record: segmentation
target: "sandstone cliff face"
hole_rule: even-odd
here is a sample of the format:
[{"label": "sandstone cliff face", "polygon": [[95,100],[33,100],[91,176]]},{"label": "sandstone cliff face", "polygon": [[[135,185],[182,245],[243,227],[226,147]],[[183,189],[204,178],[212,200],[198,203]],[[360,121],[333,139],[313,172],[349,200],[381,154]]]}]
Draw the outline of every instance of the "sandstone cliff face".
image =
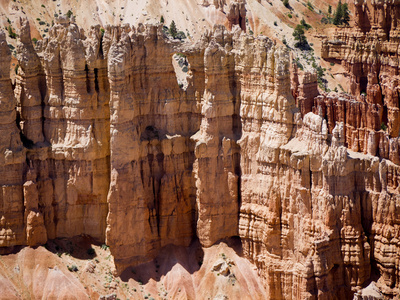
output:
[{"label": "sandstone cliff face", "polygon": [[398,138],[400,131],[398,89],[398,75],[399,63],[397,57],[398,53],[399,33],[400,28],[398,23],[400,3],[396,1],[355,1],[355,28],[338,29],[332,38],[323,42],[322,49],[322,58],[340,60],[347,70],[350,81],[349,92],[354,96],[365,95],[365,99],[358,99],[359,102],[364,102],[367,110],[375,114],[380,115],[376,119],[375,130],[379,130],[382,123],[387,127],[387,131],[390,137]]},{"label": "sandstone cliff face", "polygon": [[10,48],[9,50],[3,31],[0,35],[0,75],[1,73],[0,82],[1,89],[0,104],[0,112],[1,116],[0,125],[0,149],[1,153],[0,158],[1,164],[1,186],[0,201],[1,205],[0,212],[1,216],[0,221],[1,225],[0,236],[0,243],[1,247],[8,247],[17,244],[25,244],[25,235],[24,224],[23,189],[22,187],[24,183],[23,179],[25,154],[26,151],[22,144],[16,123],[15,100],[9,74],[9,69],[11,57]]},{"label": "sandstone cliff face", "polygon": [[200,121],[200,112],[198,106],[201,93],[194,86],[204,87],[204,74],[199,66],[193,61],[193,77],[186,91],[179,87],[172,64],[172,57],[179,43],[166,40],[162,37],[161,28],[140,26],[136,29],[128,27],[112,27],[106,28],[105,38],[110,37],[111,44],[108,50],[108,71],[110,82],[110,152],[111,183],[108,196],[109,210],[107,221],[107,242],[113,249],[116,263],[122,265],[147,261],[149,257],[154,257],[163,245],[172,244],[188,246],[195,232],[195,192],[192,174],[194,158],[194,146],[189,137],[197,131]]},{"label": "sandstone cliff face", "polygon": [[[4,36],[0,34],[1,68],[0,88],[1,172],[0,246],[7,251],[6,247],[43,244],[48,239],[86,234],[109,244],[118,273],[128,266],[140,264],[154,258],[166,245],[188,246],[196,236],[205,248],[224,238],[240,236],[246,257],[256,264],[270,299],[346,299],[366,285],[373,274],[379,277],[378,286],[388,297],[398,292],[398,210],[399,146],[392,127],[387,134],[380,129],[384,101],[374,94],[378,90],[375,85],[368,89],[367,96],[319,95],[313,74],[290,76],[289,54],[286,48],[278,48],[269,38],[248,36],[237,27],[231,32],[218,25],[195,44],[166,39],[159,26],[107,26],[103,32],[98,25],[86,33],[68,20],[60,18],[50,32],[50,38],[38,43],[34,51],[30,40],[28,23],[23,20],[18,49],[19,66],[14,92],[8,75],[10,55]],[[186,85],[179,85],[172,60],[175,53],[187,58]],[[388,121],[396,124],[395,118],[388,114]]]}]

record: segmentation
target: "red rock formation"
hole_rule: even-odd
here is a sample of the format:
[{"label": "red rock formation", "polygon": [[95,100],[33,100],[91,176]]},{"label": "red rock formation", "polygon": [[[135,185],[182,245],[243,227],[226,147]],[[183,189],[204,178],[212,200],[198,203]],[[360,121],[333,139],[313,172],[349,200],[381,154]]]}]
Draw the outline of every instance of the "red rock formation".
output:
[{"label": "red rock formation", "polygon": [[[238,29],[231,33],[218,26],[195,44],[167,39],[158,26],[107,26],[103,35],[97,26],[86,34],[69,20],[60,19],[49,32],[50,38],[38,43],[34,53],[30,47],[28,23],[23,24],[18,56],[20,65],[14,99],[9,78],[10,53],[3,34],[0,34],[0,117],[0,173],[0,246],[36,245],[55,238],[86,234],[109,244],[118,272],[127,267],[151,260],[168,244],[188,246],[194,237],[206,248],[221,239],[238,235],[242,241],[244,255],[257,265],[269,299],[286,299],[349,298],[368,283],[373,271],[379,270],[378,287],[388,296],[397,294],[400,285],[398,254],[399,224],[399,145],[397,135],[395,80],[393,76],[381,77],[383,68],[374,55],[367,59],[349,54],[346,62],[353,71],[353,91],[361,91],[367,78],[366,95],[350,96],[336,93],[317,95],[315,78],[308,74],[301,77],[299,86],[291,91],[290,62],[287,48],[277,48],[269,38],[247,35]],[[172,60],[176,52],[187,57],[187,85],[179,85]],[[331,55],[333,49],[346,53],[346,41],[324,44],[325,55]],[[390,127],[387,133],[380,126],[386,119]],[[378,12],[375,27],[383,22]],[[20,117],[13,111],[16,105]]]},{"label": "red rock formation", "polygon": [[239,25],[240,28],[244,31],[246,31],[246,11],[245,4],[244,0],[239,2],[231,2],[229,5],[229,10],[227,14],[227,17],[230,31],[232,29],[233,25]]},{"label": "red rock formation", "polygon": [[16,113],[15,108],[16,102],[13,93],[9,70],[10,66],[11,56],[10,50],[7,44],[5,34],[0,31],[0,89],[1,93],[0,100],[0,174],[1,181],[0,200],[0,247],[8,247],[26,243],[25,237],[24,226],[23,187],[24,181],[23,177],[24,173],[25,149],[22,144],[16,124]]},{"label": "red rock formation", "polygon": [[311,112],[313,107],[314,102],[314,98],[319,95],[318,89],[317,76],[315,73],[304,72],[300,77],[300,83],[297,88],[296,94],[295,92],[296,105],[300,110],[303,116],[309,112]]},{"label": "red rock formation", "polygon": [[331,39],[323,42],[322,51],[322,57],[326,59],[336,59],[341,61],[349,73],[350,79],[350,91],[352,95],[357,97],[361,94],[366,94],[366,103],[377,105],[372,111],[379,111],[379,127],[382,123],[387,126],[390,137],[394,138],[398,137],[400,130],[398,91],[397,84],[399,80],[398,75],[399,64],[396,58],[399,40],[399,28],[398,20],[400,13],[400,3],[388,1],[355,1],[355,28],[339,29]]},{"label": "red rock formation", "polygon": [[[178,84],[172,64],[172,54],[182,51],[178,48],[181,42],[171,41],[162,37],[161,27],[150,26],[146,27],[141,26],[136,29],[128,27],[106,27],[105,39],[110,38],[110,48],[103,47],[108,54],[108,74],[110,82],[110,108],[111,156],[110,160],[111,182],[108,196],[109,212],[107,219],[107,243],[111,248],[117,265],[121,267],[146,261],[155,256],[162,247],[169,244],[188,246],[195,234],[194,220],[196,192],[192,175],[194,156],[194,145],[190,138],[198,129],[200,124],[200,98],[204,90],[204,63],[201,59],[193,60],[188,56],[193,74],[192,80],[185,92]],[[200,51],[191,55],[202,55]]]}]

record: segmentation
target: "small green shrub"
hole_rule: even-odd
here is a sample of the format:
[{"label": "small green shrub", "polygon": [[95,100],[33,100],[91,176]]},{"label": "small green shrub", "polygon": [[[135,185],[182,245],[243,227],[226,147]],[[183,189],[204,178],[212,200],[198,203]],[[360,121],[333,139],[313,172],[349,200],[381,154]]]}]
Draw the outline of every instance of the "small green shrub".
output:
[{"label": "small green shrub", "polygon": [[297,67],[301,70],[304,70],[304,66],[298,61],[296,61],[296,63]]},{"label": "small green shrub", "polygon": [[301,21],[300,20],[300,25],[303,26],[304,29],[307,30],[311,28],[312,26],[306,23],[306,22],[303,17]]},{"label": "small green shrub", "polygon": [[78,271],[78,267],[75,265],[71,265],[73,266],[67,266],[68,270],[71,272],[77,272]]},{"label": "small green shrub", "polygon": [[292,18],[292,14],[289,13],[287,16],[291,19]]},{"label": "small green shrub", "polygon": [[16,39],[17,35],[13,30],[11,26],[12,25],[9,25],[8,30],[9,37],[13,39]]}]

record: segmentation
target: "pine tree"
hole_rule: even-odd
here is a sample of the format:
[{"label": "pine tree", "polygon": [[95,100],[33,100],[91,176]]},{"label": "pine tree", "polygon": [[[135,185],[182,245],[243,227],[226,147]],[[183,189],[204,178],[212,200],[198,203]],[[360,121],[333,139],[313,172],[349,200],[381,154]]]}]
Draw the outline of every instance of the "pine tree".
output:
[{"label": "pine tree", "polygon": [[164,17],[162,16],[161,15],[160,22],[161,23],[163,24],[164,22]]},{"label": "pine tree", "polygon": [[298,25],[297,25],[293,33],[293,35],[296,41],[295,47],[302,49],[307,49],[308,47],[308,42],[306,37],[304,34],[304,28],[300,24]]},{"label": "pine tree", "polygon": [[347,25],[348,25],[350,20],[348,4],[346,3],[345,2],[342,6],[342,23],[346,24]]},{"label": "pine tree", "polygon": [[174,21],[172,21],[170,25],[169,32],[171,34],[172,38],[174,38],[175,39],[177,34],[177,30],[176,25]]},{"label": "pine tree", "polygon": [[332,13],[332,7],[333,6],[329,5],[328,10],[328,14],[331,15]]},{"label": "pine tree", "polygon": [[337,6],[333,21],[334,26],[335,25],[339,25],[342,24],[343,14],[343,9],[342,5],[341,0],[339,0],[338,6]]}]

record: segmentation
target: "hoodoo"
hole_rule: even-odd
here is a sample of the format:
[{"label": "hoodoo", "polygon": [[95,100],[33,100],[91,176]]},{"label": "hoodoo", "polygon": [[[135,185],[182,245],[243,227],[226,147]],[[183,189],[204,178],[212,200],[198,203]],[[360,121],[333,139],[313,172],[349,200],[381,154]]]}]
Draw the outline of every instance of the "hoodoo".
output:
[{"label": "hoodoo", "polygon": [[[354,2],[354,28],[340,27],[322,42],[321,57],[334,65],[339,62],[346,71],[349,93],[318,90],[318,76],[308,70],[300,70],[289,47],[271,38],[249,32],[245,2],[229,2],[226,25],[215,25],[197,38],[183,40],[171,38],[162,23],[154,24],[92,26],[86,32],[75,23],[75,17],[57,17],[46,37],[33,43],[28,19],[20,18],[16,54],[13,58],[4,32],[0,32],[0,254],[0,299],[31,298],[150,298],[142,288],[158,292],[159,298],[202,299],[353,299],[391,299],[400,293],[400,192],[399,38],[399,3],[391,1]],[[108,295],[97,290],[94,281],[105,276]],[[226,1],[214,1],[214,6],[223,12]],[[11,59],[18,60],[13,76],[10,80]],[[74,259],[91,259],[76,267]],[[38,278],[46,284],[39,288]]]}]

